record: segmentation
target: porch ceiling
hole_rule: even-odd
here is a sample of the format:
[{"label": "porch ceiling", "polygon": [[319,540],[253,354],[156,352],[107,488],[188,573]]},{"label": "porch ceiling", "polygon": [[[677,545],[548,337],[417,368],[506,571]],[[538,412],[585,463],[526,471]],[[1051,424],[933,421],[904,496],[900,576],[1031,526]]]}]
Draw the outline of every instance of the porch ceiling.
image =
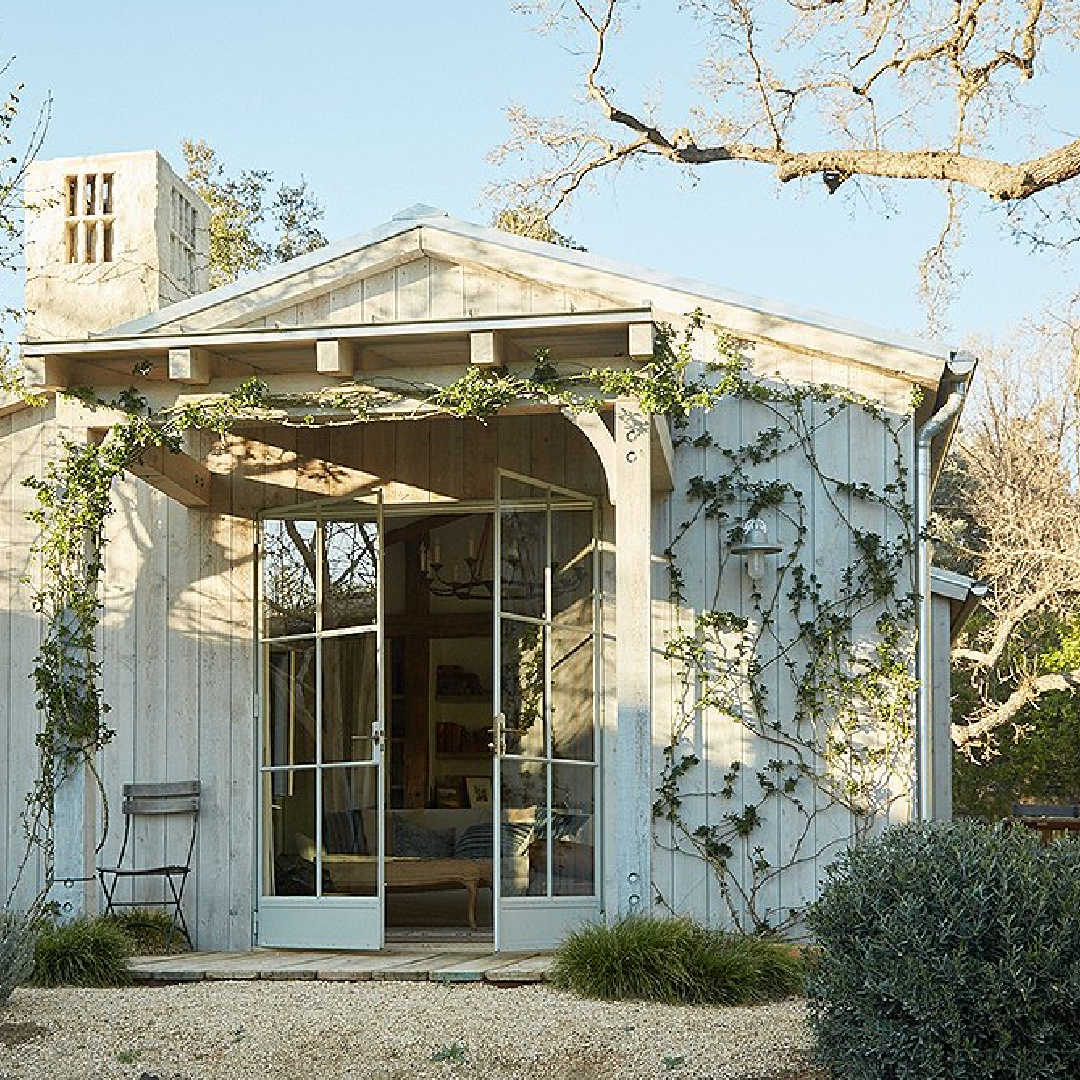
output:
[{"label": "porch ceiling", "polygon": [[538,349],[547,349],[553,362],[588,363],[640,363],[652,357],[653,313],[650,307],[619,310],[344,325],[211,330],[192,333],[144,334],[65,341],[23,343],[22,354],[29,384],[40,389],[62,389],[69,386],[133,385],[137,387],[200,386],[254,376],[270,380],[283,377],[375,378],[451,369],[456,373],[464,366],[531,363]]}]

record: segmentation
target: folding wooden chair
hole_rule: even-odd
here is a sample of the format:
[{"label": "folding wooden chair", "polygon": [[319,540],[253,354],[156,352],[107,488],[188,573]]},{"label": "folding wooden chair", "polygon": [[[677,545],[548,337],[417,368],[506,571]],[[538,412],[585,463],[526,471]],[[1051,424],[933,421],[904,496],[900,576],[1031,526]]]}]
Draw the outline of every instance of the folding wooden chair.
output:
[{"label": "folding wooden chair", "polygon": [[[193,781],[124,784],[122,808],[125,820],[124,834],[116,866],[97,868],[106,903],[106,914],[115,914],[117,908],[161,907],[172,913],[172,925],[166,938],[166,949],[170,946],[176,929],[181,932],[190,947],[194,947],[182,910],[183,893],[190,870],[195,841],[200,789],[200,781]],[[190,817],[190,832],[186,839],[183,861],[141,866],[134,855],[133,820],[140,816],[155,817],[160,815],[186,815]],[[161,900],[146,899],[118,900],[116,894],[120,881],[152,877],[163,879]]]}]

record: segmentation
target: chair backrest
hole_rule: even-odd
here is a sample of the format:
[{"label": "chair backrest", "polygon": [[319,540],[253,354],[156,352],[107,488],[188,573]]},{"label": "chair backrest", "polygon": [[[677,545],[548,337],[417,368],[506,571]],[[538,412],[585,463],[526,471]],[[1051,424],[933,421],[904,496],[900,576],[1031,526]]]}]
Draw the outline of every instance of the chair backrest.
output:
[{"label": "chair backrest", "polygon": [[128,783],[123,786],[122,810],[125,815],[198,814],[200,784],[199,780],[152,783]]}]

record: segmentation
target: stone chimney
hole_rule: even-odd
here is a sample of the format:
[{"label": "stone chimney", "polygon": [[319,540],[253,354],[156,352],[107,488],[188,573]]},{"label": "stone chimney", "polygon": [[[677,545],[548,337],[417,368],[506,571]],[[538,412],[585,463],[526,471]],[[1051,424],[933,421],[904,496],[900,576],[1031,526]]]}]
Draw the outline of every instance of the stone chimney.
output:
[{"label": "stone chimney", "polygon": [[29,168],[26,181],[25,241],[26,275],[26,339],[31,340],[59,340],[83,338],[135,319],[208,289],[209,208],[155,150],[34,162]]}]

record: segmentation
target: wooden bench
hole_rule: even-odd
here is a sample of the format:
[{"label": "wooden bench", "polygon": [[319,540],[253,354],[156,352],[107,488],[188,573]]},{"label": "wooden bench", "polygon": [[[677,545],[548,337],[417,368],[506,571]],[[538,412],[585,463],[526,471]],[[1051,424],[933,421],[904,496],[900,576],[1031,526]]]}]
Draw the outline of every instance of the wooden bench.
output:
[{"label": "wooden bench", "polygon": [[[473,859],[388,857],[385,861],[385,888],[390,891],[423,892],[444,888],[462,887],[466,890],[468,923],[471,929],[476,929],[476,905],[478,891],[482,884],[490,883],[491,865]],[[328,872],[336,887],[347,892],[362,890],[369,893],[374,891],[377,860],[372,856],[323,855],[323,866]]]},{"label": "wooden bench", "polygon": [[1011,820],[1036,831],[1039,835],[1041,843],[1045,846],[1058,837],[1071,833],[1080,833],[1080,804],[1018,804],[1011,806]]}]

